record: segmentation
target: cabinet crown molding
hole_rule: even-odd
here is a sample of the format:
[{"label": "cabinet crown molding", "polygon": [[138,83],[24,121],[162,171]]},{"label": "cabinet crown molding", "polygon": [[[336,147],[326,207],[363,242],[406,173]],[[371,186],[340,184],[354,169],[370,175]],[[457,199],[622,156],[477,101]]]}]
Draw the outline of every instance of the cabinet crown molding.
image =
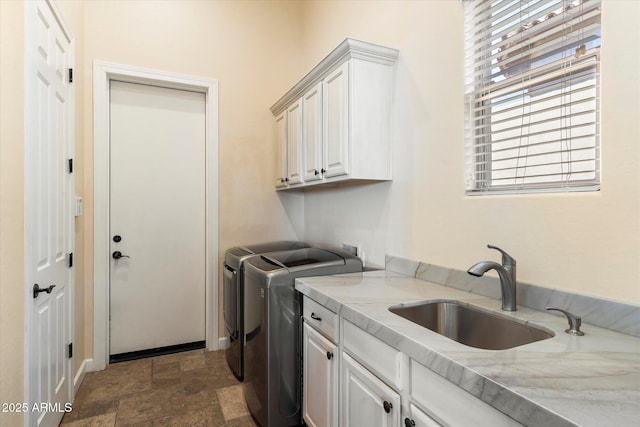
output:
[{"label": "cabinet crown molding", "polygon": [[312,87],[338,66],[350,59],[354,58],[382,64],[393,65],[398,58],[399,50],[351,38],[347,38],[341,43],[284,95],[270,108],[271,112],[276,116],[281,113],[292,102],[301,96]]}]

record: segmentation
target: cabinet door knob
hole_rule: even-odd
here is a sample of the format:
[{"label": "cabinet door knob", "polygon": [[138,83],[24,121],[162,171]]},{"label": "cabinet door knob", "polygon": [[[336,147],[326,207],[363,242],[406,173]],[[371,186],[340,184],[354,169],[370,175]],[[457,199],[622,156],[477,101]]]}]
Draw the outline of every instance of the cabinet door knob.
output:
[{"label": "cabinet door knob", "polygon": [[327,351],[326,355],[328,360],[331,360],[333,357],[333,353],[328,351]]},{"label": "cabinet door knob", "polygon": [[323,168],[321,170],[322,175],[323,174],[327,171]]},{"label": "cabinet door knob", "polygon": [[411,419],[407,418],[405,418],[404,421],[405,427],[414,427],[415,425],[415,421]]},{"label": "cabinet door knob", "polygon": [[285,182],[288,182],[289,180],[288,176],[287,178],[286,176],[284,179]]},{"label": "cabinet door knob", "polygon": [[386,413],[390,413],[390,412],[393,407],[393,406],[390,402],[386,401],[383,402],[383,407]]},{"label": "cabinet door knob", "polygon": [[319,317],[312,312],[310,316],[313,320],[321,321],[323,319]]},{"label": "cabinet door knob", "polygon": [[314,171],[314,175],[316,176],[320,174],[320,173],[316,168]]}]

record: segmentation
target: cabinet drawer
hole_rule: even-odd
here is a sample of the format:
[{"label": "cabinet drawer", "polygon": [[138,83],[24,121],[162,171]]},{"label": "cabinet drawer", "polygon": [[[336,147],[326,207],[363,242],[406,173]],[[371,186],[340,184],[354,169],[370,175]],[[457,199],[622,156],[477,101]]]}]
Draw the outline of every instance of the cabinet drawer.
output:
[{"label": "cabinet drawer", "polygon": [[348,350],[353,356],[379,376],[398,389],[402,389],[402,380],[401,371],[403,354],[367,332],[347,321],[343,319],[343,338],[344,348]]},{"label": "cabinet drawer", "polygon": [[410,408],[411,417],[408,425],[406,417],[404,420],[404,426],[411,425],[417,427],[441,427],[441,425],[434,420],[429,416],[421,410],[412,404],[411,403]]},{"label": "cabinet drawer", "polygon": [[303,317],[305,321],[322,332],[334,342],[338,342],[337,330],[338,320],[338,315],[325,307],[319,304],[307,296],[304,296],[303,303]]},{"label": "cabinet drawer", "polygon": [[503,426],[519,426],[519,423],[462,389],[447,380],[414,360],[411,360],[410,385],[412,400],[427,411],[430,415],[444,425],[480,425]]}]

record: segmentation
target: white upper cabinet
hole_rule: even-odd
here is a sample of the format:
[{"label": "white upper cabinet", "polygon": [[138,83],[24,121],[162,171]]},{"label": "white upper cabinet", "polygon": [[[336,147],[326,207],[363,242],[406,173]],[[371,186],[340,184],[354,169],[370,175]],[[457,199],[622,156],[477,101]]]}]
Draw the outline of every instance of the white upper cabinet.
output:
[{"label": "white upper cabinet", "polygon": [[323,165],[322,174],[326,178],[348,174],[349,160],[349,63],[347,62],[326,77],[323,83],[323,125]]},{"label": "white upper cabinet", "polygon": [[322,179],[321,170],[323,167],[322,132],[322,119],[323,115],[322,92],[322,82],[320,82],[305,94],[302,99],[303,111],[303,176],[305,183]]},{"label": "white upper cabinet", "polygon": [[[348,38],[337,47],[277,102],[270,108],[276,119],[276,128],[282,114],[288,115],[288,169],[284,175],[289,181],[276,180],[276,188],[281,189],[303,188],[324,184],[335,184],[344,181],[378,181],[391,180],[391,125],[392,121],[394,68],[398,50]],[[292,124],[292,107],[296,115],[296,122]],[[298,132],[292,137],[294,127]],[[292,140],[295,136],[295,143],[292,147]]]},{"label": "white upper cabinet", "polygon": [[275,124],[276,148],[277,151],[276,156],[276,174],[277,174],[275,182],[276,188],[285,187],[287,178],[287,118],[286,111],[284,111],[276,117]]},{"label": "white upper cabinet", "polygon": [[287,181],[290,186],[301,182],[302,125],[302,100],[299,100],[287,108]]}]

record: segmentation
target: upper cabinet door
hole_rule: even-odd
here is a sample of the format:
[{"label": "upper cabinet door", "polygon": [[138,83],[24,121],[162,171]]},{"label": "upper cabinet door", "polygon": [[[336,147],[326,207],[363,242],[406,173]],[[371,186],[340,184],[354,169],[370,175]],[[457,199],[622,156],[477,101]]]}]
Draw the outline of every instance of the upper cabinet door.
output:
[{"label": "upper cabinet door", "polygon": [[320,82],[304,95],[302,99],[303,105],[303,173],[305,182],[321,179],[322,159],[322,82]]},{"label": "upper cabinet door", "polygon": [[299,100],[287,108],[287,180],[288,185],[300,183],[302,181],[301,176],[302,132],[302,100]]},{"label": "upper cabinet door", "polygon": [[287,172],[287,122],[286,111],[276,117],[275,123],[276,139],[276,178],[275,182],[276,188],[278,188],[286,186]]},{"label": "upper cabinet door", "polygon": [[323,136],[324,166],[324,177],[330,177],[348,174],[349,170],[349,62],[346,62],[325,78],[323,88],[323,107],[324,123]]}]

